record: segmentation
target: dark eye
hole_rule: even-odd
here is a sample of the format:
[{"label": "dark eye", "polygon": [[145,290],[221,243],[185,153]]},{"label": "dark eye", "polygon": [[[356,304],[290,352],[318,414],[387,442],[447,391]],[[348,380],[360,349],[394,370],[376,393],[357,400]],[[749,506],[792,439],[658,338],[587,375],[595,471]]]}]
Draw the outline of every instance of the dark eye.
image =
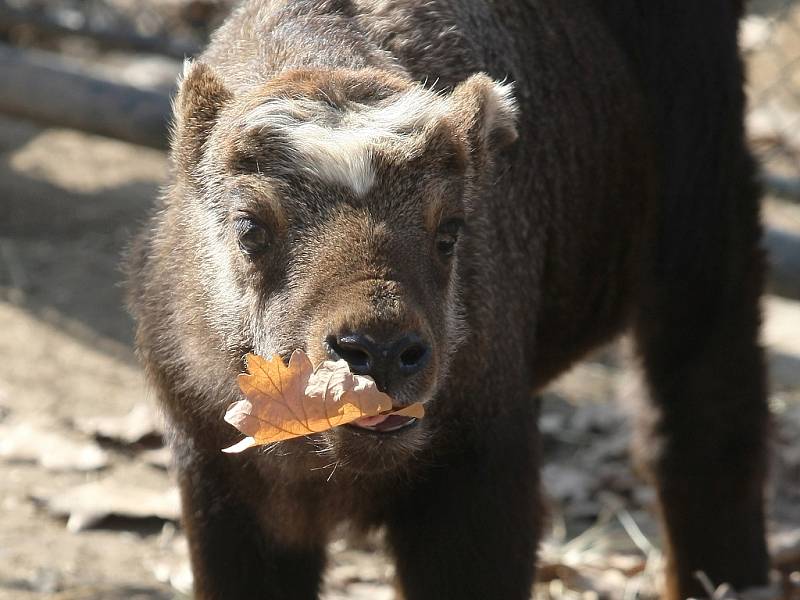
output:
[{"label": "dark eye", "polygon": [[267,231],[260,223],[248,218],[240,218],[235,221],[234,226],[237,235],[239,246],[244,253],[250,256],[256,255],[266,250],[269,244],[269,240]]},{"label": "dark eye", "polygon": [[436,239],[436,248],[439,254],[444,257],[449,257],[453,255],[460,231],[463,225],[462,219],[451,219],[441,223],[437,230]]}]

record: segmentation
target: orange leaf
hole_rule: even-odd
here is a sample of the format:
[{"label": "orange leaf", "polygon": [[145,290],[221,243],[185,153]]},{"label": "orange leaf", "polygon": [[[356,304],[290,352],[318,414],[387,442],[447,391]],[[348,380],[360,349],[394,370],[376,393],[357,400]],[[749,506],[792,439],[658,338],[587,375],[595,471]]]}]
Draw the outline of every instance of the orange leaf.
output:
[{"label": "orange leaf", "polygon": [[369,377],[352,374],[345,360],[323,362],[314,370],[310,361],[303,351],[297,349],[291,356],[287,367],[278,355],[269,360],[253,354],[248,354],[246,360],[249,373],[239,375],[238,384],[246,399],[233,403],[228,409],[224,418],[248,437],[223,451],[231,453],[240,452],[250,447],[322,432],[358,419],[383,414],[420,418],[425,415],[423,405],[416,403],[392,413],[392,398],[378,390],[374,381]]}]

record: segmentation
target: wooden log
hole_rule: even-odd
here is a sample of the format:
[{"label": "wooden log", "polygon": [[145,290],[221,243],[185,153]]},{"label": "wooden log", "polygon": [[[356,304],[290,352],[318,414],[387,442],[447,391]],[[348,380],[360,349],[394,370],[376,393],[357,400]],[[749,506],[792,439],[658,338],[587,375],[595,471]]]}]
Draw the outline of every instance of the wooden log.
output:
[{"label": "wooden log", "polygon": [[137,144],[163,149],[167,147],[167,126],[171,109],[169,97],[162,93],[119,84],[97,76],[68,63],[55,54],[32,50],[23,50],[0,44],[0,112],[52,125],[76,129],[111,137]]},{"label": "wooden log", "polygon": [[59,21],[42,14],[10,7],[6,2],[0,1],[0,31],[7,32],[17,27],[25,27],[39,34],[50,36],[60,36],[71,35],[90,39],[103,48],[160,54],[181,59],[187,56],[193,56],[199,52],[199,47],[192,43],[163,36],[142,36],[132,30],[108,28],[101,28],[84,24],[74,25]]}]

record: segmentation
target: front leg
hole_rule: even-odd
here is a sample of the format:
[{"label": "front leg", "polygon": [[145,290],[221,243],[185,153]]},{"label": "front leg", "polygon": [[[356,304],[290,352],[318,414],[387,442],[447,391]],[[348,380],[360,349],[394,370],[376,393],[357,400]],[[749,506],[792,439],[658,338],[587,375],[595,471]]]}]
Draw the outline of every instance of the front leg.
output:
[{"label": "front leg", "polygon": [[184,524],[189,542],[196,600],[227,600],[234,599],[271,600],[314,600],[318,598],[318,591],[325,558],[322,543],[292,547],[278,542],[261,527],[253,504],[262,500],[255,488],[247,486],[242,467],[223,463],[230,456],[194,456],[178,465]]},{"label": "front leg", "polygon": [[484,600],[491,598],[522,600],[530,597],[542,517],[539,493],[538,456],[539,450],[535,402],[525,399],[528,404],[516,413],[495,418],[485,424],[468,445],[450,456],[447,463],[431,469],[424,481],[399,498],[388,524],[389,542],[396,556],[399,583],[407,600]]}]

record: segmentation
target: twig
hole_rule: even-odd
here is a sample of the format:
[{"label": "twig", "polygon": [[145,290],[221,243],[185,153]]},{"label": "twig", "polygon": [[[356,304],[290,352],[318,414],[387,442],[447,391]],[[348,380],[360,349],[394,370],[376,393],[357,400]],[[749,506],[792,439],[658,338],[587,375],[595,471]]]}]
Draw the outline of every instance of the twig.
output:
[{"label": "twig", "polygon": [[654,549],[653,545],[641,530],[629,512],[623,508],[616,513],[617,518],[630,538],[634,543],[645,555],[649,555]]},{"label": "twig", "polygon": [[694,572],[694,576],[697,578],[707,595],[709,599],[714,599],[716,596],[716,590],[713,584],[710,579],[705,572],[699,570]]}]

